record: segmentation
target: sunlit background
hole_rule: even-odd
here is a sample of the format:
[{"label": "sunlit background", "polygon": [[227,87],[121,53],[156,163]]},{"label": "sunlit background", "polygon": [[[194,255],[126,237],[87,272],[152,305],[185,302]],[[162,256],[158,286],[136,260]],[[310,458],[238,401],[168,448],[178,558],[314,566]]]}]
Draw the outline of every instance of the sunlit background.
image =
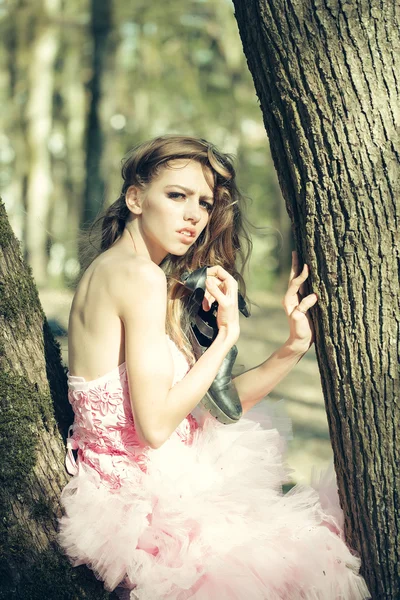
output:
[{"label": "sunlit background", "polygon": [[[249,219],[262,230],[253,233],[254,250],[246,278],[250,299],[256,302],[250,319],[241,320],[238,362],[245,370],[263,361],[288,338],[288,324],[281,302],[288,282],[292,244],[289,220],[276,177],[259,104],[247,66],[230,0],[91,0],[35,0],[0,0],[1,64],[0,192],[12,227],[21,244],[22,253],[31,266],[45,312],[62,347],[64,362],[68,365],[67,344],[68,315],[73,295],[72,282],[79,268],[76,237],[78,229],[89,225],[102,208],[119,197],[121,185],[121,159],[133,145],[160,134],[175,133],[202,136],[236,157],[239,187],[249,199]],[[294,440],[288,443],[288,462],[293,469],[293,481],[309,481],[311,466],[324,467],[331,458],[331,451],[315,353],[313,347],[268,397],[273,403],[284,397],[287,414],[293,419]]]}]

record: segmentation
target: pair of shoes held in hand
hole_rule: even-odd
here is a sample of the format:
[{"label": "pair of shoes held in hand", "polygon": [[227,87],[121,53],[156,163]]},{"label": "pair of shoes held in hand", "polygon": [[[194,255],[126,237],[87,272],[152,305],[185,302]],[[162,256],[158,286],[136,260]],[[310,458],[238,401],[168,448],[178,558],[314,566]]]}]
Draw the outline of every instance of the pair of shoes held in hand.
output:
[{"label": "pair of shoes held in hand", "polygon": [[[218,327],[216,318],[218,304],[216,300],[207,312],[203,309],[202,304],[206,288],[205,284],[208,266],[204,266],[190,273],[186,272],[181,276],[181,281],[187,289],[192,291],[189,301],[189,311],[193,336],[193,350],[197,360],[212,344],[218,333]],[[237,422],[242,417],[242,406],[236,389],[232,380],[232,369],[238,353],[237,346],[233,345],[226,356],[211,386],[200,403],[209,411],[212,416],[222,423],[229,424]],[[240,312],[246,317],[250,316],[246,303],[238,291],[238,304]]]}]

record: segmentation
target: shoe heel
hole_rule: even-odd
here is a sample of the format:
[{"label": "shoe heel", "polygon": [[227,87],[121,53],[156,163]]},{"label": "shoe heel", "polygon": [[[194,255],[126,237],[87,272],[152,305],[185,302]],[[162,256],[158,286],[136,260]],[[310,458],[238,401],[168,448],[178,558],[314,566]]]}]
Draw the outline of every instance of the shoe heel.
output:
[{"label": "shoe heel", "polygon": [[210,394],[207,392],[203,398],[200,403],[211,415],[213,417],[220,422],[227,425],[236,423],[240,419],[234,419],[230,417],[220,409],[216,403],[213,400]]}]

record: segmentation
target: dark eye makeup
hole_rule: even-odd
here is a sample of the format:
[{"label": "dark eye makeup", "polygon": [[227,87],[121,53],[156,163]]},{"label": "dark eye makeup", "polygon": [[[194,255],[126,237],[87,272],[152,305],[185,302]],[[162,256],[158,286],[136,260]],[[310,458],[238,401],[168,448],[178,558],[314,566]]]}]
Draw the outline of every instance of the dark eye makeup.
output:
[{"label": "dark eye makeup", "polygon": [[[184,193],[178,192],[168,192],[167,195],[170,198],[176,198],[180,196],[183,198],[187,197],[186,196]],[[202,203],[206,205],[208,212],[211,212],[213,205],[210,203],[204,200],[201,200],[200,203]]]}]

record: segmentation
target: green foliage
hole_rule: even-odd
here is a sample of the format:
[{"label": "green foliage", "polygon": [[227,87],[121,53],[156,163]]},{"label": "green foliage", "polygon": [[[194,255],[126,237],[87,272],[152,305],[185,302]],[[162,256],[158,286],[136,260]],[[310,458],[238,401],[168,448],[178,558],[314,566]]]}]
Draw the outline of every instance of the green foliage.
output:
[{"label": "green foliage", "polygon": [[[48,160],[54,203],[44,221],[38,226],[49,228],[50,283],[54,285],[72,284],[78,268],[76,241],[73,236],[78,225],[84,227],[103,206],[117,199],[121,187],[120,160],[135,144],[160,134],[176,133],[200,136],[214,143],[222,150],[236,155],[239,187],[252,199],[248,216],[253,223],[268,230],[255,230],[254,237],[265,250],[252,260],[253,287],[265,287],[279,270],[278,262],[269,258],[279,253],[282,226],[289,228],[289,220],[282,221],[281,196],[268,147],[268,142],[258,101],[242,48],[231,0],[172,0],[167,3],[159,0],[102,1],[96,14],[89,11],[97,4],[82,0],[73,0],[55,7],[49,16],[44,2],[28,4],[22,10],[15,1],[3,8],[0,32],[7,36],[7,50],[0,58],[4,70],[11,69],[9,96],[4,114],[8,114],[0,144],[1,156],[8,157],[0,184],[14,202],[13,209],[18,216],[26,205],[26,190],[11,182],[20,178],[21,156],[16,160],[25,132],[22,123],[28,125],[27,100],[35,91],[29,72],[30,58],[41,35],[50,30],[58,50],[47,77],[52,77],[53,99],[48,117],[53,125],[49,138],[41,140],[43,160]],[[24,173],[30,181],[29,151],[24,158]],[[13,188],[21,190],[21,196],[13,198]],[[30,199],[28,206],[40,201],[40,197]],[[99,104],[93,109],[94,98],[99,98]]]},{"label": "green foliage", "polygon": [[[234,154],[237,158],[238,181],[241,188],[251,199],[248,216],[253,223],[267,228],[253,233],[254,240],[262,249],[251,262],[251,277],[254,288],[271,284],[279,266],[278,261],[268,259],[278,253],[282,241],[279,229],[282,223],[281,196],[268,148],[267,138],[253,84],[242,49],[231,2],[224,0],[173,0],[167,5],[163,2],[139,3],[133,1],[114,4],[114,17],[115,29],[111,44],[118,44],[118,52],[115,57],[112,79],[119,92],[117,99],[113,96],[114,112],[125,116],[126,124],[121,130],[114,146],[122,156],[133,144],[153,136],[169,132],[196,135],[210,140],[226,152]],[[119,189],[119,166],[115,160],[109,162],[110,189]]]}]

